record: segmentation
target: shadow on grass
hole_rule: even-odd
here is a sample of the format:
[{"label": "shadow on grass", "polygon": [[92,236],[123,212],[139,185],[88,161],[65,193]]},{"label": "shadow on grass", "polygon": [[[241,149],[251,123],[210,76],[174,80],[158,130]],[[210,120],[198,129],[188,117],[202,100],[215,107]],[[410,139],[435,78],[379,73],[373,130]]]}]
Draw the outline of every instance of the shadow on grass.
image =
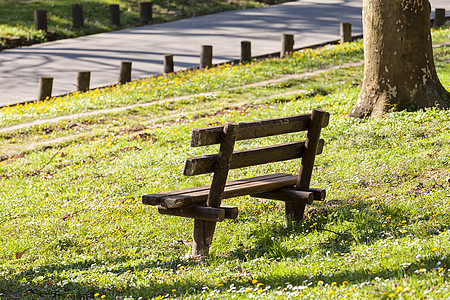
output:
[{"label": "shadow on grass", "polygon": [[[253,247],[246,249],[235,249],[228,257],[235,259],[250,259],[258,257],[283,258],[287,257],[298,258],[309,254],[308,251],[300,251],[283,246],[282,240],[286,241],[292,235],[299,235],[306,236],[314,232],[326,232],[328,238],[310,246],[322,252],[331,251],[341,253],[350,253],[352,245],[359,244],[371,245],[382,239],[403,237],[407,234],[411,234],[410,229],[406,230],[409,224],[414,223],[416,228],[412,233],[419,237],[427,237],[431,235],[436,235],[450,228],[450,224],[435,226],[426,223],[427,216],[413,217],[410,211],[394,206],[373,201],[349,200],[343,201],[326,201],[323,206],[310,209],[306,216],[305,221],[300,225],[293,228],[287,228],[279,224],[275,225],[269,224],[261,225],[247,235],[246,239],[254,241]],[[342,228],[345,222],[346,229],[333,229],[335,225]],[[249,221],[258,222],[250,217]]]},{"label": "shadow on grass", "polygon": [[[329,237],[307,248],[315,251],[347,253],[351,252],[351,246],[361,244],[370,245],[383,238],[399,238],[403,236],[401,228],[411,222],[411,215],[408,211],[395,207],[370,201],[345,201],[338,203],[325,202],[322,208],[313,209],[302,225],[292,229],[285,228],[280,225],[273,226],[267,223],[248,233],[247,238],[253,242],[251,249],[236,249],[224,257],[216,256],[202,263],[197,261],[178,258],[167,259],[164,253],[156,254],[152,258],[125,256],[110,259],[101,258],[66,264],[52,264],[29,269],[18,273],[7,279],[0,278],[0,297],[13,298],[93,298],[97,295],[106,295],[106,299],[113,299],[128,296],[150,298],[159,297],[172,297],[176,295],[200,295],[205,290],[225,291],[232,285],[238,288],[251,285],[251,277],[235,277],[220,287],[207,276],[199,276],[198,272],[178,274],[181,266],[194,269],[204,264],[206,270],[224,262],[233,262],[238,265],[245,260],[260,257],[277,260],[287,257],[297,258],[309,255],[308,250],[289,249],[281,243],[292,235],[308,235],[312,232],[323,232],[331,224],[350,222],[354,226],[343,232],[329,230]],[[420,276],[419,269],[433,270],[442,265],[450,265],[450,258],[434,255],[418,259],[411,263],[398,265],[392,268],[363,266],[353,270],[338,271],[333,274],[288,274],[281,272],[269,273],[265,276],[258,278],[259,282],[272,287],[292,285],[317,285],[319,280],[329,284],[335,281],[338,285],[346,281],[349,285],[414,275]],[[232,226],[238,226],[245,222],[254,221],[243,215],[241,220]],[[115,283],[104,285],[97,280],[104,280]],[[90,279],[91,274],[95,274],[95,279]],[[167,280],[161,280],[159,276],[164,276]],[[422,233],[429,236],[429,231]]]}]

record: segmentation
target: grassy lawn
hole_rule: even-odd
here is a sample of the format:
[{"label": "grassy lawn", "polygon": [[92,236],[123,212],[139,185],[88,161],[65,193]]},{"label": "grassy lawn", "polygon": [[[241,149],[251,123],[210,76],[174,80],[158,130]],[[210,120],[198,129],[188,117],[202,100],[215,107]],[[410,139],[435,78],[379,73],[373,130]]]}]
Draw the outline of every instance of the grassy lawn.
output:
[{"label": "grassy lawn", "polygon": [[[215,299],[392,299],[445,299],[450,297],[450,111],[437,109],[397,112],[379,119],[351,119],[344,116],[356,101],[362,76],[362,66],[343,64],[360,61],[363,55],[361,41],[347,44],[300,52],[291,57],[235,66],[223,66],[202,72],[187,72],[137,81],[126,85],[53,99],[48,101],[0,109],[0,299],[139,299],[158,298]],[[226,204],[239,206],[239,218],[218,224],[210,258],[202,262],[185,258],[190,249],[193,220],[159,215],[154,207],[142,206],[140,198],[143,194],[210,183],[210,176],[182,177],[183,163],[186,157],[216,152],[218,147],[202,149],[188,147],[192,129],[232,121],[248,121],[310,112],[316,106],[331,113],[330,125],[323,131],[325,146],[323,154],[317,157],[311,186],[327,189],[327,199],[311,206],[303,224],[293,229],[284,228],[284,204],[276,201],[243,197],[226,200]],[[280,172],[296,172],[300,161],[290,161],[231,171],[230,179]],[[449,45],[435,48],[435,59],[439,77],[446,88],[450,89]],[[301,139],[301,134],[238,143],[237,148],[255,147]],[[435,43],[450,42],[450,28],[432,32]],[[6,127],[44,119],[50,120],[23,127]],[[108,108],[120,108],[93,114],[87,113]],[[306,77],[305,71],[315,71]]]},{"label": "grassy lawn", "polygon": [[[58,39],[68,38],[90,34],[111,31],[119,29],[140,26],[138,4],[141,0],[81,0],[77,1],[61,0],[37,0],[33,1],[21,0],[0,0],[0,37],[21,36],[23,45],[45,42],[47,37],[44,32],[36,31],[34,25],[34,10],[47,9],[48,29],[56,31]],[[188,0],[153,0],[153,15],[154,23],[159,23],[225,11],[230,10],[256,8],[288,1],[284,0],[267,1],[263,0],[214,0],[210,1]],[[77,30],[72,28],[72,15],[71,4],[81,3],[83,7],[83,16],[85,20],[83,29]],[[115,27],[109,24],[109,4],[119,4],[121,9],[121,28]],[[1,48],[15,47],[6,40],[2,39]]]}]

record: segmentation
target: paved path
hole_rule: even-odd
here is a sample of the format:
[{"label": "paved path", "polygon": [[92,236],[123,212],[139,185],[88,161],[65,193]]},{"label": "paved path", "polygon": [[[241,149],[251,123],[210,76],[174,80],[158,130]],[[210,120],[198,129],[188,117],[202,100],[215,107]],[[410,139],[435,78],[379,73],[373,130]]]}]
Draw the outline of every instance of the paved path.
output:
[{"label": "paved path", "polygon": [[[81,70],[91,70],[91,87],[99,87],[117,83],[120,61],[129,60],[133,62],[132,78],[136,79],[163,72],[163,54],[174,54],[175,70],[198,65],[201,45],[213,45],[213,64],[240,58],[240,41],[249,40],[252,44],[252,52],[254,56],[280,51],[282,33],[294,33],[296,48],[339,39],[339,22],[351,22],[354,35],[362,33],[361,16],[362,0],[301,0],[258,9],[235,11],[125,30],[53,42],[0,52],[0,106],[8,105],[37,99],[39,76],[54,76],[53,95],[60,95],[76,90],[76,73]],[[450,9],[450,0],[431,0],[433,7]]]}]

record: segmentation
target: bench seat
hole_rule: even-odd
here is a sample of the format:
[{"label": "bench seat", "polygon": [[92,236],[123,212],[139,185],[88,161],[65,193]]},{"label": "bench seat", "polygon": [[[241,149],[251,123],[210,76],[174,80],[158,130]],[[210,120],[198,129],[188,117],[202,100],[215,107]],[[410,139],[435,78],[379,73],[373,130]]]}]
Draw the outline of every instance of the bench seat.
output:
[{"label": "bench seat", "polygon": [[[284,188],[292,188],[296,185],[298,176],[284,173],[273,174],[227,182],[222,197],[224,199],[248,195],[264,198],[269,198],[267,193],[271,194],[271,199],[273,199],[273,191],[280,190],[281,193]],[[188,207],[193,205],[205,203],[208,197],[210,185],[196,187],[177,190],[161,193],[150,194],[142,196],[143,204],[152,205],[160,205],[166,208]],[[325,197],[324,190],[318,189],[311,189],[305,193],[310,193],[313,195],[304,195],[304,198],[310,198],[310,203],[313,200],[321,200]],[[302,193],[299,191],[291,190],[296,193]],[[280,197],[287,200],[285,197]]]}]

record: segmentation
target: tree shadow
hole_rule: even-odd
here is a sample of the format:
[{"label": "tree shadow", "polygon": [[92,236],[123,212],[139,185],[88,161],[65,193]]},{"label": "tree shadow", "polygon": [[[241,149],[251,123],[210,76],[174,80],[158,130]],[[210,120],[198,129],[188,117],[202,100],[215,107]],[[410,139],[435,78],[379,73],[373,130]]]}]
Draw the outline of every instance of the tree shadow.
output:
[{"label": "tree shadow", "polygon": [[[254,230],[249,232],[245,238],[253,240],[252,247],[246,249],[240,247],[226,255],[216,255],[204,261],[174,257],[167,259],[166,252],[154,253],[149,260],[144,256],[124,256],[113,258],[98,258],[72,263],[61,264],[55,263],[32,268],[18,272],[9,279],[0,278],[0,296],[22,298],[30,297],[57,298],[93,298],[96,293],[111,298],[128,296],[149,298],[199,294],[208,289],[225,290],[232,285],[245,287],[250,279],[237,277],[228,281],[219,287],[207,277],[191,275],[177,276],[185,268],[195,268],[201,266],[210,267],[225,261],[239,264],[245,261],[260,257],[275,260],[304,257],[311,254],[306,250],[288,249],[280,240],[286,240],[292,235],[309,235],[313,232],[325,232],[329,233],[325,239],[310,246],[326,255],[337,252],[341,254],[351,253],[351,247],[356,244],[371,245],[384,238],[398,238],[402,236],[398,224],[407,224],[412,221],[408,211],[373,201],[355,200],[346,201],[328,201],[310,211],[302,225],[292,228],[286,228],[280,224],[263,223]],[[319,273],[315,274],[288,275],[276,273],[257,279],[264,284],[269,285],[275,289],[277,285],[318,285],[319,280],[330,285],[333,281],[340,285],[345,281],[349,284],[356,284],[416,274],[420,277],[419,269],[436,270],[440,264],[450,265],[450,258],[435,255],[422,258],[416,258],[416,262],[401,264],[392,268],[383,267],[370,269],[364,266],[352,271],[341,271],[330,274]],[[122,278],[118,283],[100,287],[98,281],[89,279],[89,271],[95,267],[95,273],[105,278],[115,277]],[[330,224],[343,221],[356,224],[350,231],[328,230]],[[237,226],[241,223],[259,221],[244,215],[232,225]],[[167,281],[153,280],[156,274],[172,274]],[[424,235],[439,234],[439,231],[424,231]],[[142,278],[142,271],[149,270],[148,278]],[[183,252],[185,247],[174,247],[174,251]],[[379,215],[387,216],[384,221],[376,219]],[[123,276],[129,276],[126,283],[123,282]],[[70,275],[72,271],[76,271],[77,275]],[[133,284],[139,279],[140,285]]]}]

